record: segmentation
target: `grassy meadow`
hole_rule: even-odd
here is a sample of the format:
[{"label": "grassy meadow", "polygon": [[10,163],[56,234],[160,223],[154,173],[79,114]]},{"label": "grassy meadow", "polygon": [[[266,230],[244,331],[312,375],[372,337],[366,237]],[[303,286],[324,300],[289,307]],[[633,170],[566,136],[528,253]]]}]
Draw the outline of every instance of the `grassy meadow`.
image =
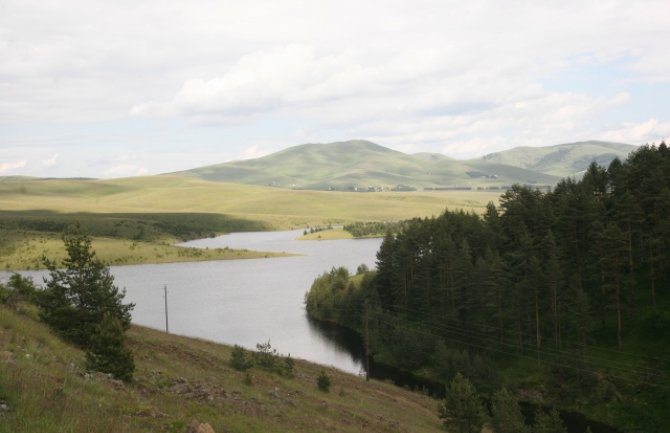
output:
[{"label": "grassy meadow", "polygon": [[[89,374],[84,369],[84,353],[59,339],[44,325],[35,319],[36,311],[30,306],[23,306],[19,314],[0,304],[0,402],[9,409],[0,413],[0,433],[176,432],[183,433],[192,420],[209,423],[217,433],[226,432],[250,433],[255,432],[437,432],[442,430],[435,401],[421,394],[410,392],[389,384],[374,381],[366,382],[363,378],[295,359],[294,377],[290,378],[252,368],[248,376],[229,367],[230,347],[200,340],[176,336],[134,325],[128,333],[128,343],[133,353],[137,369],[134,383],[125,384],[100,374]],[[316,385],[316,379],[323,368],[331,379],[330,393],[321,392]]]},{"label": "grassy meadow", "polygon": [[[94,247],[102,259],[113,265],[186,261],[273,257],[279,254],[224,249],[192,250],[173,246],[177,241],[211,236],[236,231],[257,231],[273,229],[287,229],[362,221],[390,221],[441,214],[447,208],[481,212],[488,201],[497,201],[499,194],[491,192],[450,191],[355,193],[297,190],[213,182],[180,176],[154,176],[108,180],[12,178],[0,179],[0,270],[31,269],[42,267],[42,255],[58,260],[63,254],[60,236],[72,223],[79,222],[94,239]],[[336,230],[328,233],[318,233],[305,239],[339,239],[351,237],[345,232]]]},{"label": "grassy meadow", "polygon": [[223,183],[178,176],[152,176],[109,180],[54,180],[26,178],[12,178],[0,182],[0,211],[26,211],[45,210],[61,213],[199,213],[224,214],[230,217],[254,221],[275,229],[297,228],[346,222],[396,220],[441,214],[446,208],[481,212],[488,201],[498,201],[499,192],[469,191],[435,191],[356,193],[282,189],[267,187]]},{"label": "grassy meadow", "polygon": [[[98,257],[109,265],[126,265],[146,263],[167,263],[193,261],[226,260],[280,257],[290,255],[289,253],[278,253],[224,248],[206,249],[187,248],[175,246],[172,239],[157,241],[140,241],[121,239],[94,237],[92,245]],[[43,257],[60,262],[64,259],[66,255],[62,240],[54,235],[34,233],[30,235],[18,237],[12,244],[1,252],[0,259],[0,270],[39,269],[44,268]]]}]

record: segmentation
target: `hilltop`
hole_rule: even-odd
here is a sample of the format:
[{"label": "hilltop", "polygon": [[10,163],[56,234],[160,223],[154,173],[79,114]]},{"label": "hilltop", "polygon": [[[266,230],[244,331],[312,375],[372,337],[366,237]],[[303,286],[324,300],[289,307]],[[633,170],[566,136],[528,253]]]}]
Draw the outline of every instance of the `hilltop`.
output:
[{"label": "hilltop", "polygon": [[259,158],[213,165],[175,173],[207,180],[302,189],[371,190],[441,188],[462,188],[476,186],[501,186],[516,183],[549,185],[559,181],[558,177],[504,164],[481,161],[458,161],[439,154],[407,154],[364,140],[347,141],[323,144],[310,143],[293,147]]},{"label": "hilltop", "polygon": [[562,144],[544,147],[518,147],[504,151],[492,153],[484,156],[479,160],[486,162],[511,165],[560,177],[568,177],[581,176],[593,160],[600,165],[607,166],[615,157],[623,161],[637,146],[627,144],[599,141],[585,141],[579,142]]},{"label": "hilltop", "polygon": [[[366,382],[363,378],[295,359],[294,377],[290,378],[252,368],[249,377],[229,366],[231,347],[195,339],[181,337],[133,325],[128,334],[128,342],[133,352],[137,369],[134,383],[127,384],[84,370],[84,353],[59,339],[44,325],[32,317],[37,313],[29,306],[24,305],[19,314],[0,304],[0,433],[54,432],[166,432],[183,433],[193,419],[210,424],[216,432],[353,432],[368,431],[391,432],[441,432],[441,423],[437,416],[436,402],[428,397],[377,381]],[[315,380],[323,368],[330,377],[332,384],[329,393],[319,392]]]},{"label": "hilltop", "polygon": [[560,178],[579,175],[593,161],[606,166],[615,156],[624,159],[635,146],[595,141],[536,148],[516,148],[469,160],[456,160],[438,153],[426,153],[408,154],[387,148],[365,140],[353,140],[323,144],[312,143],[296,146],[259,158],[212,165],[174,173],[208,180],[299,189],[364,191],[398,189],[498,189],[515,183],[540,186],[554,185]]}]

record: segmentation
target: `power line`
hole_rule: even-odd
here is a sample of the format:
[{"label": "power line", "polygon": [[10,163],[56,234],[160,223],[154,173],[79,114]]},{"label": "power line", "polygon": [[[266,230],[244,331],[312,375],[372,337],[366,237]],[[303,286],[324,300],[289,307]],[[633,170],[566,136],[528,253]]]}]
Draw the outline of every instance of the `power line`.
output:
[{"label": "power line", "polygon": [[[440,335],[426,330],[426,328],[445,333],[449,333],[448,337],[462,345],[480,349],[485,351],[494,352],[510,356],[535,360],[537,359],[517,352],[518,350],[530,352],[534,355],[544,356],[543,363],[595,374],[599,373],[595,368],[602,367],[612,370],[616,370],[620,373],[633,373],[639,376],[653,376],[657,379],[666,380],[668,371],[647,367],[641,370],[626,366],[609,365],[599,360],[595,360],[583,355],[581,361],[592,369],[566,364],[564,363],[574,360],[572,353],[550,351],[530,345],[524,344],[519,345],[507,342],[493,341],[495,337],[484,335],[475,331],[449,324],[438,325],[404,317],[404,320],[418,326],[411,329],[413,331],[437,337],[445,337],[444,333]],[[406,323],[391,322],[378,317],[376,321],[390,326],[397,327],[401,326],[407,328]],[[341,311],[356,312],[360,313],[360,309],[331,306],[329,308]],[[633,380],[610,372],[610,376],[627,381]],[[645,381],[648,385],[657,386],[659,384]],[[481,344],[476,344],[472,339],[478,339]],[[635,380],[641,380],[638,376]]]}]

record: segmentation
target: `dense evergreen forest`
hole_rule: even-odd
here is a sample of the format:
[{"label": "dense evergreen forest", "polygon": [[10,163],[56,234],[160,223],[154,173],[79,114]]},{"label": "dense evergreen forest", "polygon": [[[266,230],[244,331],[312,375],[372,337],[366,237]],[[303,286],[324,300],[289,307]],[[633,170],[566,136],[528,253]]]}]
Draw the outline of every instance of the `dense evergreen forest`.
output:
[{"label": "dense evergreen forest", "polygon": [[641,146],[625,162],[615,159],[606,169],[593,163],[581,180],[564,179],[546,194],[529,187],[514,186],[501,196],[498,208],[491,202],[484,215],[447,211],[437,218],[407,220],[396,234],[387,234],[377,255],[377,271],[350,276],[345,269],[334,269],[318,278],[306,296],[306,309],[312,317],[351,326],[364,336],[374,360],[447,383],[459,372],[471,378],[482,391],[492,393],[502,385],[514,390],[519,399],[584,412],[627,431],[670,432],[670,287],[670,151],[664,142],[658,146]]}]

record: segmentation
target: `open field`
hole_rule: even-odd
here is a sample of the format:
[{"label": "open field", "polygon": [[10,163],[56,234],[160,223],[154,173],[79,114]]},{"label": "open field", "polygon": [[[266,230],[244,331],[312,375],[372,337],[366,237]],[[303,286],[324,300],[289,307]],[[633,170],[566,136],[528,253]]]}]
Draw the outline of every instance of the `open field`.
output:
[{"label": "open field", "polygon": [[[62,257],[61,233],[74,222],[79,222],[94,239],[94,247],[102,259],[112,265],[185,261],[273,257],[279,254],[222,249],[202,251],[180,248],[171,245],[180,240],[211,236],[230,232],[296,228],[363,221],[389,221],[441,214],[446,208],[481,212],[488,201],[497,201],[498,193],[468,191],[355,193],[291,190],[214,182],[178,176],[155,176],[109,180],[5,178],[0,181],[0,269],[32,269],[42,267],[42,255],[57,259]],[[315,239],[339,239],[351,236],[342,230],[307,237]]]},{"label": "open field", "polygon": [[396,220],[441,214],[446,208],[481,212],[489,201],[497,202],[500,192],[458,191],[437,191],[354,193],[279,189],[275,188],[222,183],[177,176],[154,176],[109,180],[47,180],[27,178],[13,178],[0,181],[0,211],[23,211],[46,210],[69,213],[85,212],[96,213],[214,213],[259,222],[276,229],[293,228],[357,221],[373,221]]},{"label": "open field", "polygon": [[[185,248],[172,245],[178,240],[144,241],[94,237],[92,244],[97,256],[106,263],[110,265],[125,265],[147,263],[166,263],[192,261],[226,260],[281,257],[289,254],[243,250],[238,250],[226,248],[206,249]],[[44,268],[42,257],[61,262],[66,256],[62,240],[58,237],[42,233],[32,233],[22,237],[18,237],[6,247],[1,249],[0,262],[0,270],[37,269]]]},{"label": "open field", "polygon": [[[0,305],[0,401],[9,409],[0,413],[0,433],[168,432],[183,433],[191,420],[210,423],[216,433],[277,432],[440,432],[441,428],[435,401],[421,394],[413,393],[386,383],[365,380],[359,377],[295,359],[294,378],[288,378],[253,368],[249,371],[250,383],[245,380],[245,373],[236,371],[229,366],[231,348],[204,341],[171,335],[141,327],[132,327],[128,336],[137,369],[134,384],[125,384],[98,374],[87,374],[84,370],[84,353],[60,340],[42,324],[34,319],[35,311],[29,306],[20,314]],[[332,384],[328,393],[318,391],[315,379],[323,368],[330,377]]]}]

